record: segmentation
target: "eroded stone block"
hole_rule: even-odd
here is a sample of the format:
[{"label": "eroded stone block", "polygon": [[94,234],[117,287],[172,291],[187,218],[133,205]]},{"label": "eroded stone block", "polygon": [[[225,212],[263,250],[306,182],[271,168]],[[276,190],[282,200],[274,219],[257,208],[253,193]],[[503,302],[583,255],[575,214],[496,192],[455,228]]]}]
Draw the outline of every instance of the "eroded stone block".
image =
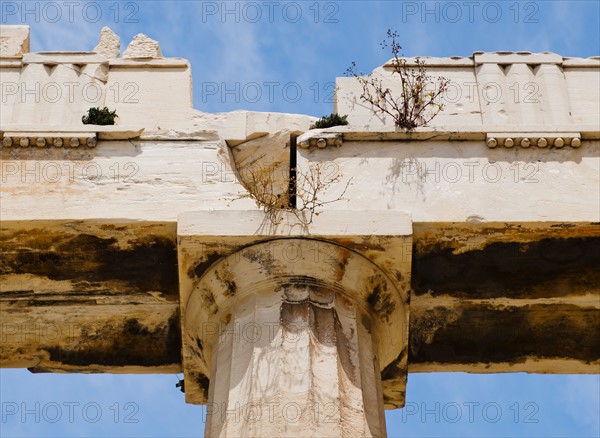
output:
[{"label": "eroded stone block", "polygon": [[140,33],[141,34],[136,35],[123,54],[123,58],[162,58],[163,56],[158,41],[152,39],[145,35]]},{"label": "eroded stone block", "polygon": [[28,53],[30,49],[30,30],[29,26],[11,25],[0,26],[0,57],[16,58],[20,58],[24,53]]},{"label": "eroded stone block", "polygon": [[113,32],[110,28],[105,26],[101,31],[99,43],[93,50],[93,52],[100,54],[104,56],[109,59],[118,58],[120,53],[120,39],[118,35]]}]

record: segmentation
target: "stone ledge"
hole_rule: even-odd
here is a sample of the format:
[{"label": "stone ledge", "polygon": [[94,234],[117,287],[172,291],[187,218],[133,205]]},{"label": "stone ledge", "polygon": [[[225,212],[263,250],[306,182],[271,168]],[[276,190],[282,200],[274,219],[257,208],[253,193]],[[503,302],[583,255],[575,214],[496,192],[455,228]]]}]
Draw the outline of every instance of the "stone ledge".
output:
[{"label": "stone ledge", "polygon": [[23,64],[21,58],[14,58],[2,57],[4,58],[0,58],[0,69],[9,68],[21,68]]},{"label": "stone ledge", "polygon": [[309,139],[304,138],[297,143],[300,148],[307,149],[311,147],[317,147],[322,149],[328,146],[332,146],[341,147],[343,143],[343,135],[339,133],[330,133],[324,132],[317,136],[307,138]]},{"label": "stone ledge", "polygon": [[[417,65],[417,59],[425,62],[426,67],[473,67],[482,64],[558,64],[564,67],[600,67],[600,57],[578,58],[580,57],[563,57],[557,54],[546,52],[542,53],[520,52],[475,52],[470,56],[432,57],[424,56],[420,57],[402,58],[410,68]],[[396,59],[392,58],[381,67],[386,68],[392,68]]]},{"label": "stone ledge", "polygon": [[37,53],[25,53],[22,58],[3,57],[0,61],[0,67],[20,67],[24,65],[33,64],[58,65],[59,64],[108,64],[112,68],[190,68],[189,60],[181,58],[163,58],[125,59],[119,58],[109,59],[99,54],[92,52],[37,52]]},{"label": "stone ledge", "polygon": [[144,68],[148,67],[155,68],[189,68],[190,66],[188,59],[178,58],[154,58],[132,59],[128,59],[116,58],[109,61],[110,68]]},{"label": "stone ledge", "polygon": [[140,140],[165,141],[217,141],[221,138],[217,130],[198,130],[194,131],[186,130],[181,131],[177,130],[160,130],[158,131],[144,131],[140,136]]},{"label": "stone ledge", "polygon": [[[271,238],[278,237],[326,235],[379,235],[412,236],[412,223],[409,214],[399,211],[379,211],[375,212],[362,210],[358,211],[340,211],[332,210],[324,211],[314,217],[314,221],[304,229],[298,226],[297,218],[292,212],[284,216],[281,223],[264,228],[265,216],[262,211],[246,210],[235,211],[203,211],[182,213],[178,217],[178,236],[193,236],[197,235],[208,236],[267,236]],[[236,227],[231,227],[231,220],[233,216],[244,220],[236,221]],[[352,226],[348,225],[351,220]]]},{"label": "stone ledge", "polygon": [[[517,146],[522,144],[524,148],[530,145],[538,145],[541,149],[550,146],[561,147],[566,146],[579,147],[582,140],[595,140],[600,139],[600,131],[597,126],[588,125],[558,126],[554,129],[547,129],[547,127],[524,125],[485,126],[479,125],[475,126],[437,127],[420,127],[410,131],[393,127],[384,127],[371,130],[369,127],[348,125],[309,131],[299,136],[297,141],[300,148],[307,149],[311,147],[323,148],[329,146],[341,147],[344,141],[485,141],[489,147],[494,147],[499,144],[505,145],[505,139],[518,139]],[[546,144],[538,141],[542,138],[546,139]],[[521,141],[529,138],[529,145]],[[493,144],[492,139],[496,139],[497,143]],[[513,147],[508,143],[506,147]]]},{"label": "stone ledge", "polygon": [[592,57],[588,58],[564,58],[563,63],[562,62],[563,67],[583,67],[600,68],[600,57]]},{"label": "stone ledge", "polygon": [[519,146],[523,148],[528,148],[535,145],[539,148],[549,148],[547,147],[561,148],[567,146],[577,148],[581,146],[581,134],[573,132],[557,133],[558,132],[548,133],[539,132],[535,133],[518,133],[516,132],[512,134],[504,133],[487,133],[486,144],[489,148],[494,148],[498,146],[503,146],[506,148],[511,148],[515,146]]},{"label": "stone ledge", "polygon": [[517,63],[532,64],[562,64],[563,60],[563,57],[557,54],[549,52],[538,53],[524,52],[473,52],[473,61],[475,65],[486,63],[505,64],[513,64]]},{"label": "stone ledge", "polygon": [[108,59],[101,55],[89,52],[38,52],[36,53],[32,53],[24,54],[22,60],[22,64],[43,64],[47,65],[68,64],[84,64],[107,63]]},{"label": "stone ledge", "polygon": [[509,361],[497,363],[463,363],[451,364],[436,362],[422,363],[409,363],[408,368],[409,373],[458,372],[474,374],[513,373],[544,374],[598,374],[598,369],[600,366],[600,360],[589,362],[585,362],[580,360],[567,358],[548,358],[530,357],[519,362]]},{"label": "stone ledge", "polygon": [[95,147],[98,140],[125,140],[138,138],[144,129],[121,126],[110,126],[89,125],[79,127],[75,130],[64,127],[55,127],[43,129],[37,129],[30,127],[4,127],[0,129],[0,136],[2,139],[1,147],[26,148],[32,146],[36,146],[42,148],[53,146],[59,148],[64,146],[75,148],[82,146]]},{"label": "stone ledge", "polygon": [[42,133],[22,132],[18,133],[10,132],[6,132],[3,137],[2,142],[2,147],[7,148],[28,148],[31,146],[35,146],[39,148],[44,148],[52,146],[59,148],[66,147],[77,148],[84,145],[91,148],[97,146],[97,138],[96,134],[86,133]]},{"label": "stone ledge", "polygon": [[[422,57],[400,58],[405,60],[407,66],[413,67],[417,65],[417,59],[420,61],[424,61],[427,67],[472,67],[474,64],[472,57],[463,57],[459,56],[445,57],[432,57],[424,56]],[[385,68],[391,68],[395,65],[395,60],[393,57],[382,66]]]}]

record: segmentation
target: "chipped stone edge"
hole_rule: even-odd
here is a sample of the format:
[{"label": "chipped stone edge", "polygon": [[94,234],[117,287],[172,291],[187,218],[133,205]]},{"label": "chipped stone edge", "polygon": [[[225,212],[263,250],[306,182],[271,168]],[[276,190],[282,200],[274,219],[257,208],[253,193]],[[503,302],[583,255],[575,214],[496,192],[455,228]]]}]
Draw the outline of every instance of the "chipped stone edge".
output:
[{"label": "chipped stone edge", "polygon": [[158,130],[156,131],[144,131],[140,136],[140,140],[163,141],[217,141],[221,139],[218,131],[214,130],[183,131],[173,130]]},{"label": "chipped stone edge", "polygon": [[70,64],[104,64],[108,62],[108,58],[96,53],[90,52],[38,52],[34,53],[28,53],[23,55],[22,64],[43,64],[47,65]]},{"label": "chipped stone edge", "polygon": [[108,60],[110,68],[144,68],[148,67],[159,68],[189,68],[190,64],[188,60],[183,58],[140,58],[136,59],[132,58],[116,58]]},{"label": "chipped stone edge", "polygon": [[[99,54],[84,52],[80,53],[72,52],[70,53],[60,52],[54,53],[44,53],[42,57],[30,56],[23,58],[12,58],[4,57],[0,58],[0,68],[21,68],[25,65],[32,64],[56,65],[61,64],[80,64],[84,65],[91,64],[108,64],[110,68],[190,68],[190,64],[188,60],[181,58],[132,59],[113,58],[111,59],[106,58]],[[37,53],[29,55],[39,55]]]}]

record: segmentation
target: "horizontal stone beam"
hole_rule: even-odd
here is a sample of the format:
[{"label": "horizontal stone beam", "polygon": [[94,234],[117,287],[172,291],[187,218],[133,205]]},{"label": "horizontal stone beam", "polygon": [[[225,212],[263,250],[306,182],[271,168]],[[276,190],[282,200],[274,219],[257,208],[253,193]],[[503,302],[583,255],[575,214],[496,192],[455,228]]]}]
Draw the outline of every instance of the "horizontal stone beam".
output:
[{"label": "horizontal stone beam", "polygon": [[[181,373],[180,355],[181,343],[178,304],[158,304],[132,296],[129,304],[97,304],[93,299],[84,304],[74,304],[78,298],[67,298],[56,293],[50,296],[32,298],[30,294],[24,293],[2,298],[2,308],[0,366],[6,368],[27,368],[32,372],[143,374]],[[96,295],[97,300],[109,301],[113,297]]]},{"label": "horizontal stone beam", "polygon": [[137,373],[177,372],[180,368],[180,341],[177,265],[175,242],[175,224],[164,223],[57,221],[12,222],[3,220],[0,232],[2,259],[0,266],[0,319],[1,323],[0,364],[4,367],[26,367],[34,371]]},{"label": "horizontal stone beam", "polygon": [[416,225],[413,257],[409,365],[410,372],[449,371],[490,372],[597,373],[600,362],[600,274],[596,268],[600,263],[600,228],[595,224],[458,224]]},{"label": "horizontal stone beam", "polygon": [[[600,364],[599,275],[593,268],[599,265],[600,230],[596,224],[558,223],[520,224],[418,224],[413,224],[413,258],[409,337],[409,372],[465,371],[470,372],[596,373]],[[179,310],[175,223],[72,221],[3,222],[0,232],[1,261],[0,266],[0,366],[52,372],[168,373],[181,372]],[[394,377],[394,363],[383,372],[383,378]],[[369,251],[367,241],[361,249]]]},{"label": "horizontal stone beam", "polygon": [[547,373],[597,373],[600,365],[600,332],[598,295],[582,300],[557,300],[553,302],[538,303],[534,300],[498,300],[476,301],[466,300],[416,299],[411,304],[409,372],[424,372],[455,371],[481,373],[512,372]]}]

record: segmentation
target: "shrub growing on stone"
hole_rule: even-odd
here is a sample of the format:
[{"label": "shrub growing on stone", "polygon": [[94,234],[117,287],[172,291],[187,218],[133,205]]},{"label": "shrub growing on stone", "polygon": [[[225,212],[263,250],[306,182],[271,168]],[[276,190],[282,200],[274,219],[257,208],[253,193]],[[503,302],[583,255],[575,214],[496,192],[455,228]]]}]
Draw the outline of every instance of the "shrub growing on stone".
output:
[{"label": "shrub growing on stone", "polygon": [[310,129],[322,129],[331,127],[335,126],[348,125],[347,115],[341,116],[336,113],[333,113],[327,116],[324,116],[316,122],[310,126]]},{"label": "shrub growing on stone", "polygon": [[106,125],[115,125],[115,118],[117,117],[116,110],[110,111],[106,106],[102,109],[98,107],[94,107],[89,109],[87,115],[82,116],[82,120],[83,124]]}]

